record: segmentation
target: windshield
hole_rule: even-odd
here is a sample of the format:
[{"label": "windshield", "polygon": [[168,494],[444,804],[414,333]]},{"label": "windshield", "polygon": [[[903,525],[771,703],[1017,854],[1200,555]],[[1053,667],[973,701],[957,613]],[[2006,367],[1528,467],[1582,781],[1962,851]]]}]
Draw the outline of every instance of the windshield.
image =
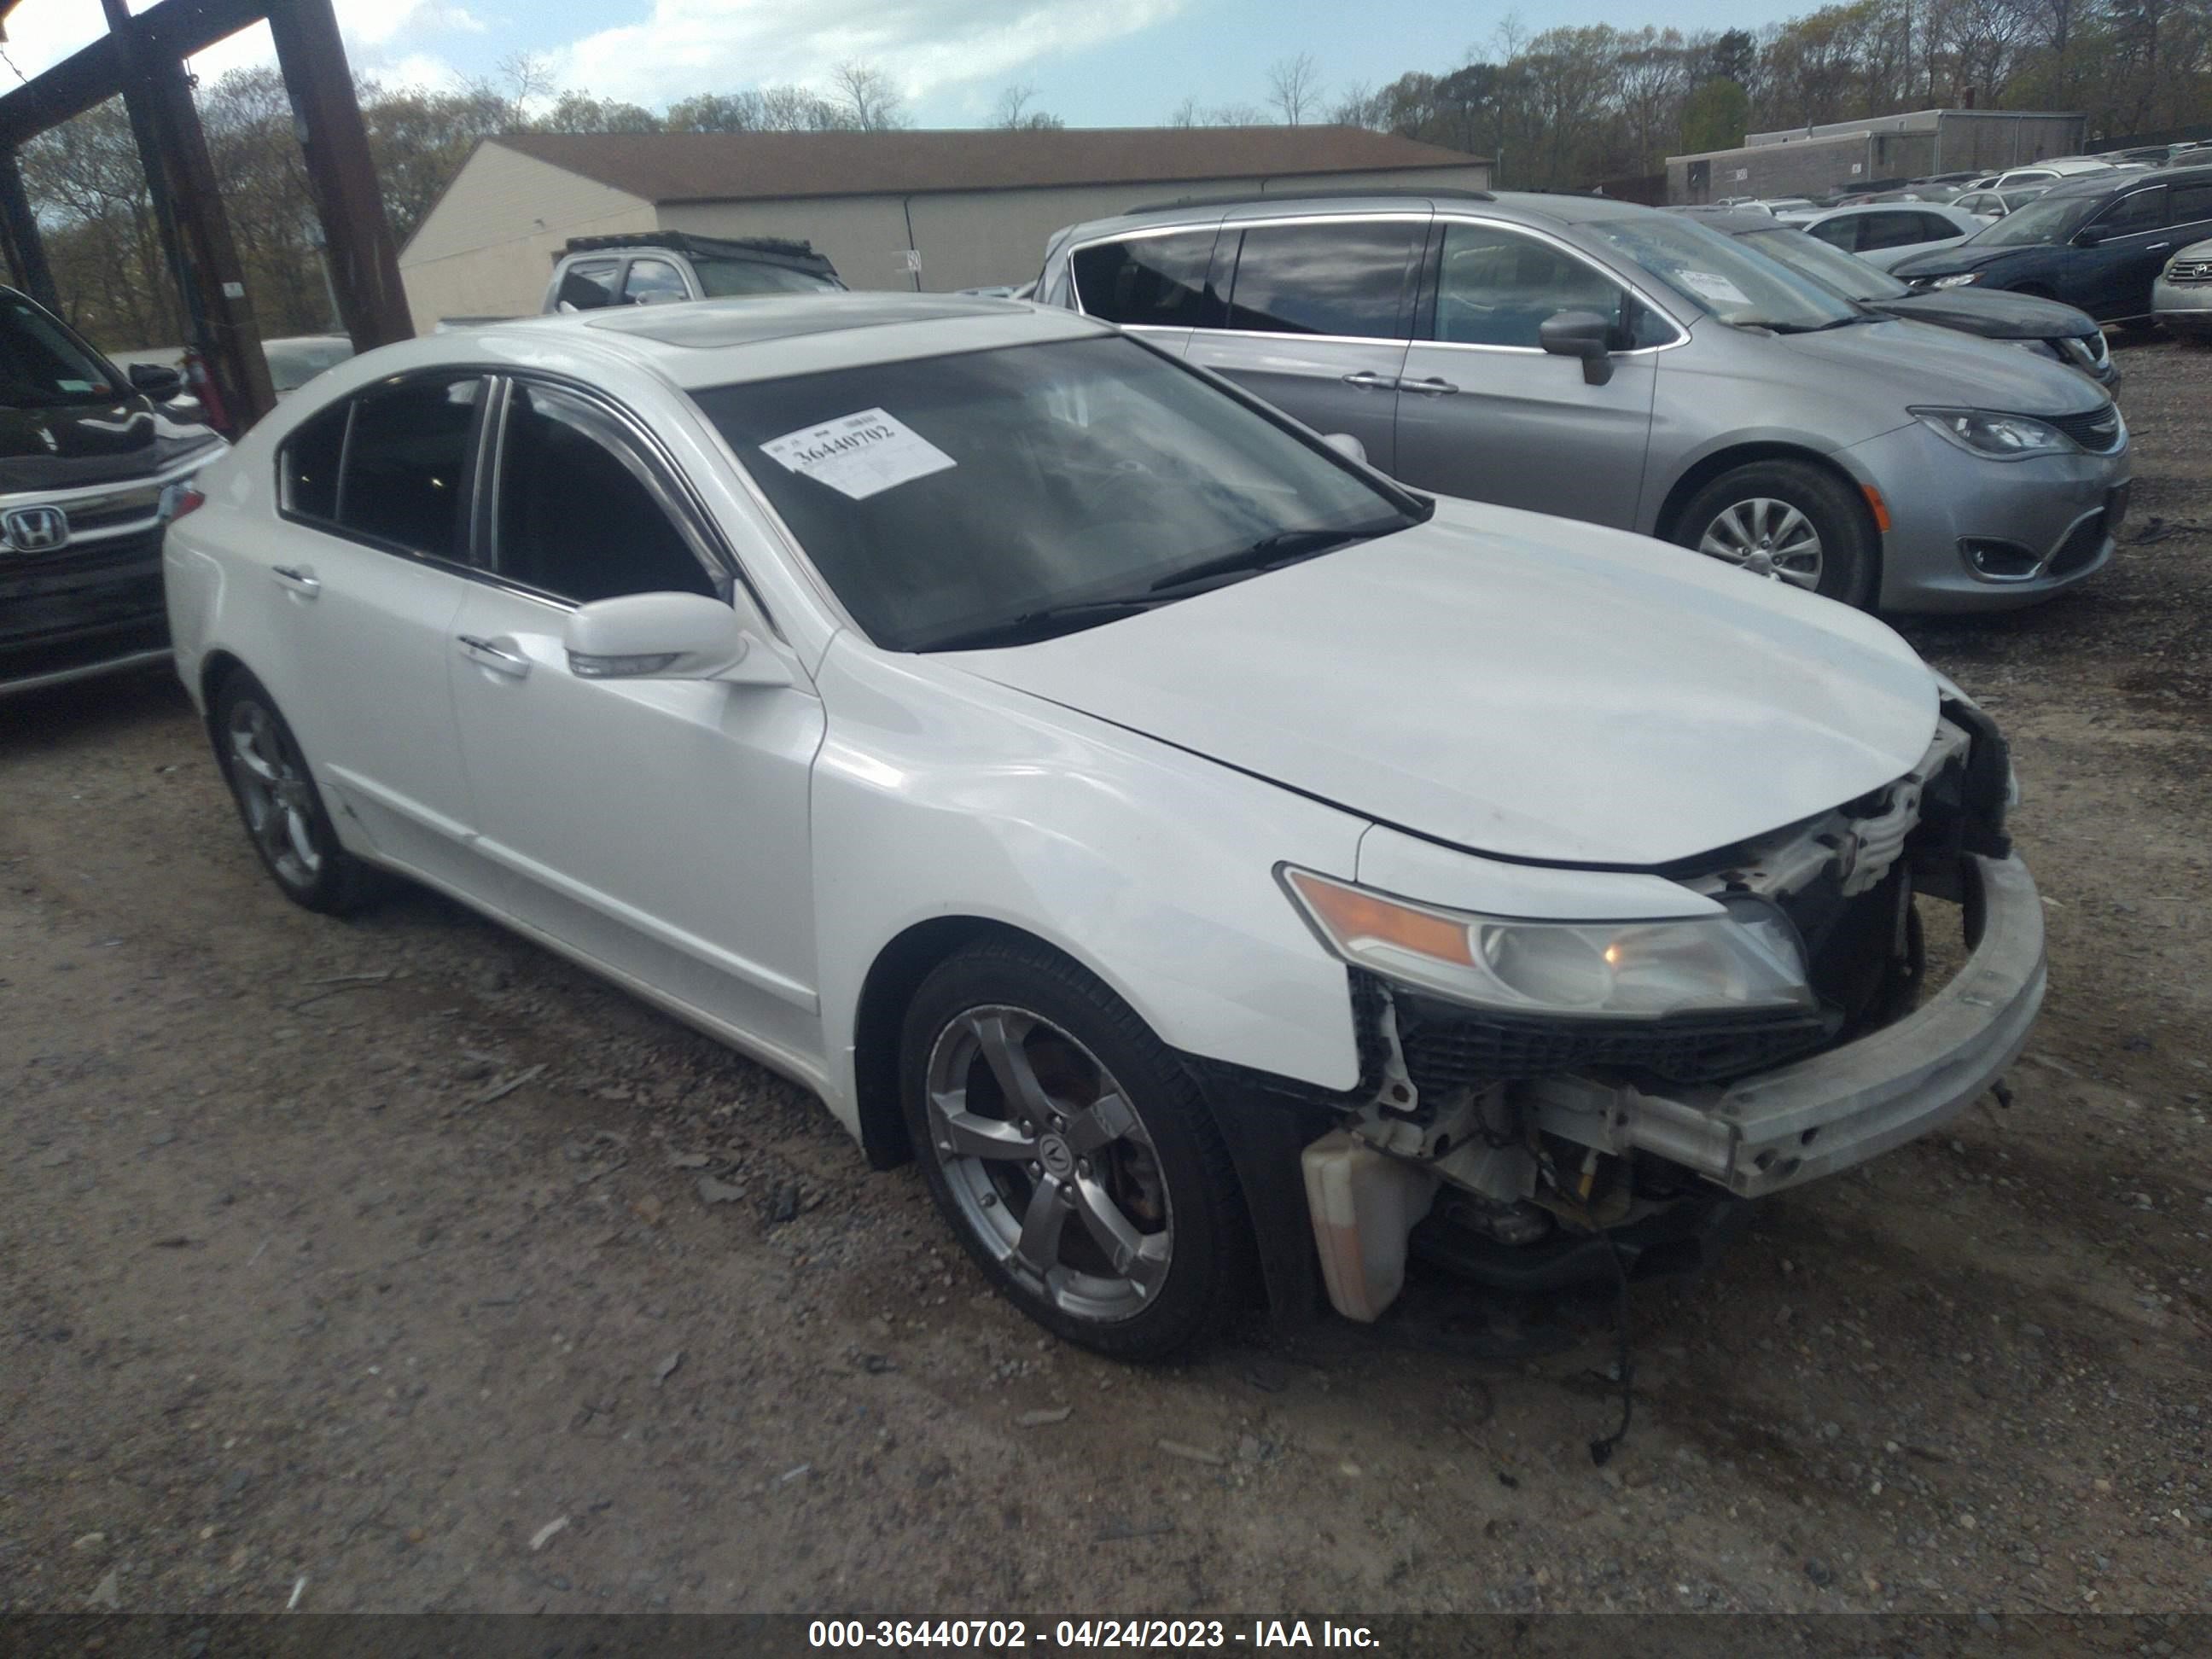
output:
[{"label": "windshield", "polygon": [[1845,298],[1863,301],[1893,299],[1908,295],[1911,289],[1882,270],[1805,233],[1793,229],[1756,230],[1738,237],[1739,241]]},{"label": "windshield", "polygon": [[1589,223],[1583,228],[1700,310],[1734,327],[1764,327],[1785,333],[1839,326],[1858,319],[1864,314],[1826,289],[1742,246],[1728,236],[1680,216],[1654,212],[1628,218]]},{"label": "windshield", "polygon": [[108,368],[35,305],[20,297],[0,300],[0,404],[20,407],[113,403],[118,395]]},{"label": "windshield", "polygon": [[841,285],[830,277],[792,267],[771,263],[694,257],[693,264],[707,298],[732,297],[769,294],[837,291]]},{"label": "windshield", "polygon": [[1970,237],[1961,246],[1980,247],[2052,244],[2064,242],[2106,199],[2102,194],[2059,197],[2039,196]]},{"label": "windshield", "polygon": [[977,643],[994,628],[1029,639],[1057,630],[1038,614],[1072,606],[1098,607],[1069,626],[1088,625],[1182,596],[1155,591],[1245,551],[1261,563],[1275,542],[1311,552],[1415,523],[1414,505],[1188,371],[1127,338],[1100,337],[885,363],[697,392],[694,396],[863,630],[887,649],[926,651]]}]

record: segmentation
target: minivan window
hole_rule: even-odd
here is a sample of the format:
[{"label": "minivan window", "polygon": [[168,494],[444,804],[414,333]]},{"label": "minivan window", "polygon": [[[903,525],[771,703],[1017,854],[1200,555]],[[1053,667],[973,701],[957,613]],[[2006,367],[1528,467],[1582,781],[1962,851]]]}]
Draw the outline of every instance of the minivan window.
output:
[{"label": "minivan window", "polygon": [[16,408],[115,402],[118,393],[106,365],[77,343],[40,309],[24,299],[9,298],[0,307],[0,403]]},{"label": "minivan window", "polygon": [[476,375],[413,379],[375,388],[356,399],[336,514],[340,527],[430,557],[458,560],[465,554],[465,525],[464,491],[473,416],[482,381]]},{"label": "minivan window", "polygon": [[1252,226],[1244,229],[1230,300],[1229,329],[1255,331],[1395,339],[1406,337],[1404,298],[1423,226],[1411,219]]},{"label": "minivan window", "polygon": [[1126,337],[1101,336],[857,367],[700,391],[692,394],[866,636],[888,650],[930,651],[1024,642],[1114,620],[1259,569],[1411,526],[1419,505],[1204,379]]},{"label": "minivan window", "polygon": [[1625,322],[1626,290],[1591,265],[1529,235],[1495,227],[1452,222],[1444,227],[1432,337],[1443,342],[1538,349],[1540,324],[1561,310],[1590,311],[1605,317],[1619,331]]},{"label": "minivan window", "polygon": [[1179,328],[1220,326],[1224,316],[1221,301],[1206,283],[1217,234],[1212,227],[1202,230],[1137,238],[1085,247],[1071,256],[1079,303],[1086,314],[1119,325]]},{"label": "minivan window", "polygon": [[1765,328],[1784,334],[1844,326],[1869,314],[1796,272],[1738,246],[1732,239],[1681,216],[1649,211],[1632,217],[1588,222],[1582,228],[1699,310],[1732,326]]}]

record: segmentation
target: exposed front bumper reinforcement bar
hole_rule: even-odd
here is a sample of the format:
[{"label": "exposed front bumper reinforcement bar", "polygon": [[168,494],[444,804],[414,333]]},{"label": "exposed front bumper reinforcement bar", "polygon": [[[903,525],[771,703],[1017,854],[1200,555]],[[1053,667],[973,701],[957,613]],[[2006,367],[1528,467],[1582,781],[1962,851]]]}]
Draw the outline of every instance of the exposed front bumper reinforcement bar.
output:
[{"label": "exposed front bumper reinforcement bar", "polygon": [[1618,1153],[1640,1150],[1668,1160],[1745,1197],[1758,1197],[1852,1167],[1944,1124],[1989,1088],[2019,1055],[2040,1006],[2046,984],[2043,908],[2032,879],[2017,857],[1998,860],[1969,854],[1965,868],[1968,959],[1943,988],[1906,1018],[1842,1047],[1732,1084],[1656,1095],[1575,1076],[1536,1079],[1518,1091],[1543,1130],[1578,1144]]}]

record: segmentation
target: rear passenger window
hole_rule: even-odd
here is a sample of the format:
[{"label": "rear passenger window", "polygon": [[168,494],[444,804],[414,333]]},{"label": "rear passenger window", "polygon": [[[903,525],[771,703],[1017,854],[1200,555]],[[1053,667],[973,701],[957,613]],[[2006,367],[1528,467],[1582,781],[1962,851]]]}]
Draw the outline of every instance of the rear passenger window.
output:
[{"label": "rear passenger window", "polygon": [[282,466],[283,505],[288,512],[301,517],[329,522],[337,519],[339,471],[352,402],[348,399],[324,411],[301,425],[285,445]]},{"label": "rear passenger window", "polygon": [[339,527],[423,556],[457,560],[465,556],[465,483],[473,416],[482,382],[472,376],[414,380],[371,391],[356,399],[337,513]]},{"label": "rear passenger window", "polygon": [[1213,228],[1199,232],[1180,233],[1098,245],[1080,250],[1071,258],[1081,308],[1089,315],[1116,324],[1172,327],[1219,327],[1222,319],[1220,300],[1207,289],[1207,276],[1216,238]]},{"label": "rear passenger window", "polygon": [[1424,228],[1413,220],[1254,227],[1244,231],[1231,298],[1229,328],[1255,331],[1386,338],[1406,338],[1404,299],[1415,249]]}]

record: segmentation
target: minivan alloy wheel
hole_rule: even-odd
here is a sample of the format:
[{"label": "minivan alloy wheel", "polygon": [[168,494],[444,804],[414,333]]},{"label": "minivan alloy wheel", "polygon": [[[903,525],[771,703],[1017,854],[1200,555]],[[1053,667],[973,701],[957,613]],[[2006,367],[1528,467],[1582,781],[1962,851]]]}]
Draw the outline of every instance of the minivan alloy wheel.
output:
[{"label": "minivan alloy wheel", "polygon": [[1018,1007],[989,1004],[964,1010],[939,1030],[927,1064],[926,1108],[930,1143],[961,1220],[1005,1269],[1068,1317],[1088,1322],[1113,1322],[1142,1312],[1168,1273],[1174,1249],[1174,1216],[1157,1150],[1120,1084],[1086,1046],[1042,1016]]},{"label": "minivan alloy wheel", "polygon": [[1699,551],[1738,565],[1757,565],[1762,559],[1772,575],[1809,591],[1818,590],[1823,568],[1823,545],[1816,527],[1802,512],[1787,501],[1763,496],[1736,501],[1714,516],[1704,530],[1697,545]]}]

